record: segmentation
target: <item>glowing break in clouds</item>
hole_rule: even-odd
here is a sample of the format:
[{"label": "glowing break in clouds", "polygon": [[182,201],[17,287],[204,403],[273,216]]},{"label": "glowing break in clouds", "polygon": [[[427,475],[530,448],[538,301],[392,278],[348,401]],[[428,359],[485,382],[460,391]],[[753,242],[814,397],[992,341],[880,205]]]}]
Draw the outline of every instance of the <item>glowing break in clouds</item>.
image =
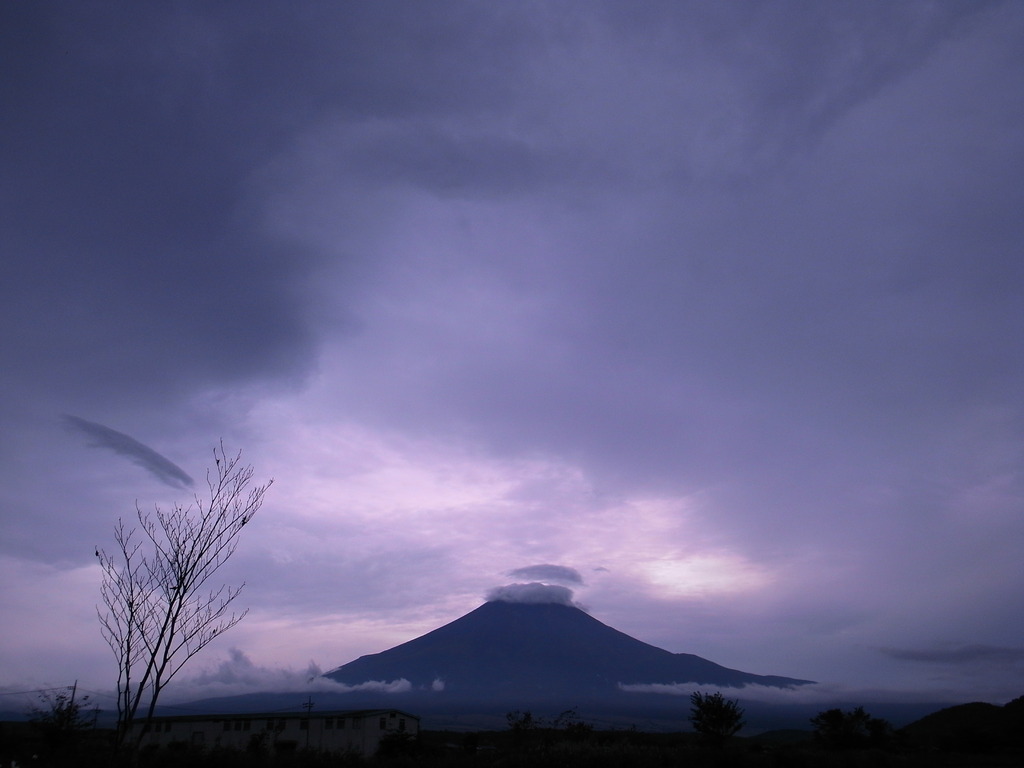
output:
[{"label": "glowing break in clouds", "polygon": [[692,555],[670,559],[659,559],[643,564],[641,569],[649,582],[662,592],[677,595],[705,595],[715,593],[741,592],[764,586],[769,580],[769,576],[752,563],[730,553]]}]

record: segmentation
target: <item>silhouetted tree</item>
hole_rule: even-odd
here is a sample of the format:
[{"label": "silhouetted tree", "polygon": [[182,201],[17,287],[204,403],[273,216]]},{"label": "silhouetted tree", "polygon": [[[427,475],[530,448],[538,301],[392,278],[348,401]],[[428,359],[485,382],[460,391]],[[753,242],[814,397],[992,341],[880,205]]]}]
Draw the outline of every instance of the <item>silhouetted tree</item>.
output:
[{"label": "silhouetted tree", "polygon": [[39,693],[40,705],[32,707],[29,721],[49,738],[74,733],[93,728],[96,715],[95,708],[89,709],[89,696],[76,697],[77,684],[58,693],[43,691]]},{"label": "silhouetted tree", "polygon": [[837,708],[822,711],[810,721],[814,728],[815,737],[826,746],[837,749],[849,749],[870,746],[881,746],[890,738],[892,731],[890,724],[884,719],[871,717],[861,706],[847,712]]},{"label": "silhouetted tree", "polygon": [[573,741],[582,741],[587,739],[593,734],[593,726],[579,718],[579,714],[576,708],[562,711],[553,721],[552,726],[554,729],[562,731],[566,738]]},{"label": "silhouetted tree", "polygon": [[523,733],[533,730],[538,727],[539,723],[535,720],[531,711],[520,712],[519,710],[506,712],[506,720],[510,729],[515,733]]},{"label": "silhouetted tree", "polygon": [[506,720],[511,731],[513,744],[517,748],[523,747],[527,742],[532,740],[532,736],[536,730],[541,724],[539,719],[535,719],[531,711],[520,712],[519,710],[506,712]]},{"label": "silhouetted tree", "polygon": [[96,553],[102,572],[101,597],[106,610],[98,609],[102,633],[118,662],[118,743],[122,742],[145,700],[145,720],[151,719],[161,691],[190,658],[245,616],[247,610],[228,612],[244,586],[209,586],[210,580],[235,552],[241,531],[261,507],[269,483],[250,488],[254,469],[240,464],[241,453],[229,459],[222,445],[214,451],[215,469],[207,472],[208,500],[194,495],[194,503],[185,508],[177,504],[167,512],[157,506],[153,513],[143,512],[136,503],[137,528],[130,528],[119,518],[114,535],[116,548],[113,554],[98,548]]},{"label": "silhouetted tree", "polygon": [[396,732],[387,733],[381,737],[378,749],[377,756],[381,758],[386,758],[398,755],[409,755],[417,751],[418,746],[416,738],[407,732]]},{"label": "silhouetted tree", "polygon": [[84,734],[94,728],[98,710],[90,705],[88,696],[77,697],[77,684],[56,693],[52,691],[42,691],[39,695],[40,704],[31,708],[29,719],[33,727],[39,734],[47,750],[54,756],[68,756],[76,750]]},{"label": "silhouetted tree", "polygon": [[720,692],[705,694],[695,691],[690,697],[691,705],[690,721],[695,731],[701,735],[704,740],[716,746],[720,746],[739,731],[746,723],[742,720],[744,712],[736,700],[726,700]]}]

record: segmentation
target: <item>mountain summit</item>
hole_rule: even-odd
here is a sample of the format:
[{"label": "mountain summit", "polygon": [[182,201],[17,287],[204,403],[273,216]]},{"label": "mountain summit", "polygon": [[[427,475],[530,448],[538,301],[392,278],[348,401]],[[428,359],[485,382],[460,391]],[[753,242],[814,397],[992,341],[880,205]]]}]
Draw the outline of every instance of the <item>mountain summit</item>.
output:
[{"label": "mountain summit", "polygon": [[352,686],[371,681],[408,680],[414,690],[443,691],[444,698],[479,702],[595,700],[629,696],[620,686],[685,683],[733,687],[757,685],[787,688],[813,682],[786,677],[757,675],[730,669],[692,654],[675,654],[643,642],[601,623],[580,609],[567,604],[512,602],[498,599],[487,602],[465,616],[417,638],[380,653],[364,656],[324,674],[329,678]]}]

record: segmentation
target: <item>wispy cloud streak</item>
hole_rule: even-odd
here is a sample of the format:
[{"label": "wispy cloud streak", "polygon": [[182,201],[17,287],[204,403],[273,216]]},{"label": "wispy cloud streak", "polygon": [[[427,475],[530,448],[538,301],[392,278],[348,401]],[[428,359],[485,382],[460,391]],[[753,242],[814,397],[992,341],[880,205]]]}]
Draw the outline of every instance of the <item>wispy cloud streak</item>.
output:
[{"label": "wispy cloud streak", "polygon": [[980,662],[998,662],[1002,663],[1024,661],[1024,648],[1004,647],[976,644],[944,649],[914,649],[884,648],[880,649],[883,654],[895,659],[928,663],[957,664]]},{"label": "wispy cloud streak", "polygon": [[69,429],[83,434],[92,440],[90,445],[111,450],[118,454],[126,457],[134,463],[146,470],[163,483],[175,488],[187,488],[193,486],[194,481],[186,472],[168,459],[149,447],[129,436],[101,424],[93,422],[71,415],[63,415],[62,420]]},{"label": "wispy cloud streak", "polygon": [[575,569],[567,566],[548,564],[541,564],[514,569],[509,572],[509,576],[522,579],[530,579],[548,582],[552,581],[580,585],[584,583],[581,574]]}]

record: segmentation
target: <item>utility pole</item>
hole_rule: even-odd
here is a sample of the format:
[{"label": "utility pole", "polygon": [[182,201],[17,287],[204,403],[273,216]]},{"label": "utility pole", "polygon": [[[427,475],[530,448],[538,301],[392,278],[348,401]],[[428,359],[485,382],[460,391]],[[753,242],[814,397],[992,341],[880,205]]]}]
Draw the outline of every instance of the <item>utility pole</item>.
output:
[{"label": "utility pole", "polygon": [[77,724],[77,714],[75,708],[75,701],[77,689],[77,678],[71,688],[70,701],[67,710],[67,723],[62,725],[63,728],[66,724],[66,728],[73,729]]},{"label": "utility pole", "polygon": [[310,735],[311,723],[310,712],[314,705],[310,695],[308,696],[306,702],[302,704],[303,707],[306,711],[306,748],[308,751],[310,744]]}]

